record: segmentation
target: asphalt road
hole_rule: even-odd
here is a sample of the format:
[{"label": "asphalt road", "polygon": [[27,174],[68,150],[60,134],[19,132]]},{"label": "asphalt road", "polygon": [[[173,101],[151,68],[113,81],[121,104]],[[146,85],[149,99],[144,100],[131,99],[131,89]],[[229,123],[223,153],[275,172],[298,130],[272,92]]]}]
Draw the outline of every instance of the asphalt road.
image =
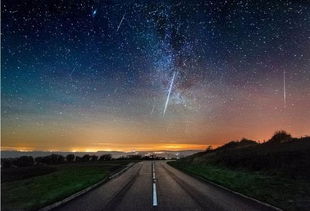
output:
[{"label": "asphalt road", "polygon": [[145,161],[137,164],[118,177],[79,197],[57,208],[56,210],[70,211],[87,210],[140,210],[202,210],[238,210],[242,211],[267,210],[274,210],[270,208],[217,187],[211,184],[205,183],[179,171],[170,166],[163,161]]}]

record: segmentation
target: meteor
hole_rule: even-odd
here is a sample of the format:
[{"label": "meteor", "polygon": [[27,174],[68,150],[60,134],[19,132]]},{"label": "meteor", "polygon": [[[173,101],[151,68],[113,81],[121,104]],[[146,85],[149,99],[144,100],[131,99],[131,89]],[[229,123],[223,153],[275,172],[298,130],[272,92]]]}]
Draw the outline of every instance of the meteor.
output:
[{"label": "meteor", "polygon": [[70,74],[70,77],[72,77],[72,75],[76,68],[74,67]]},{"label": "meteor", "polygon": [[125,13],[122,18],[118,26],[116,31],[118,32],[119,29],[124,19],[126,13]]},{"label": "meteor", "polygon": [[92,16],[95,17],[96,16],[97,10],[96,8],[94,11],[93,9]]},{"label": "meteor", "polygon": [[150,115],[152,115],[154,111],[155,107],[155,104],[154,104],[151,111]]},{"label": "meteor", "polygon": [[174,81],[176,73],[175,71],[173,74],[173,76],[171,80],[169,89],[167,97],[165,104],[164,110],[163,113],[163,118],[165,115],[166,111],[169,101],[170,96]]}]

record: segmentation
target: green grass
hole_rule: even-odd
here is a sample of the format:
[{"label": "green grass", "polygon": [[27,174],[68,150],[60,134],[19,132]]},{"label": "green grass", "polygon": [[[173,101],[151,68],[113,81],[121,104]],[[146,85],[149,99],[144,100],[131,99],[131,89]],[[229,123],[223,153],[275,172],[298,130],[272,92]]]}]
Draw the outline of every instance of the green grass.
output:
[{"label": "green grass", "polygon": [[287,210],[305,210],[309,209],[310,201],[310,182],[302,179],[292,179],[269,174],[265,172],[257,172],[242,170],[234,170],[223,167],[213,165],[195,164],[184,163],[179,161],[175,162],[169,162],[169,164],[179,169],[188,173],[218,184],[233,190],[244,194]]},{"label": "green grass", "polygon": [[64,198],[93,184],[107,177],[110,173],[118,170],[126,165],[129,161],[109,161],[107,162],[103,162],[83,163],[56,165],[54,166],[57,170],[51,173],[14,181],[2,183],[2,209],[4,210],[21,209],[34,210]]}]

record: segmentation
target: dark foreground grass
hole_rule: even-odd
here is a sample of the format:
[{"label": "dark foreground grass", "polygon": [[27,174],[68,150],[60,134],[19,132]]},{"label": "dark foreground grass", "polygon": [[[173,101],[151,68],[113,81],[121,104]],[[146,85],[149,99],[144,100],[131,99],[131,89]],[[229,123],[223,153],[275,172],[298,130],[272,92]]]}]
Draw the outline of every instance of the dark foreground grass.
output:
[{"label": "dark foreground grass", "polygon": [[19,209],[34,210],[47,205],[71,195],[72,194],[100,181],[112,173],[124,167],[130,161],[105,161],[103,162],[77,163],[73,164],[65,164],[52,167],[57,169],[56,170],[48,174],[7,182],[2,183],[2,192],[1,196],[2,202],[2,210],[14,210]]},{"label": "dark foreground grass", "polygon": [[284,209],[285,210],[310,210],[310,180],[293,179],[272,175],[266,173],[241,170],[233,170],[226,168],[212,165],[194,164],[185,163],[178,161],[174,162],[169,162],[169,164],[185,172],[213,182],[238,192]]},{"label": "dark foreground grass", "polygon": [[6,168],[2,169],[1,174],[1,183],[9,182],[18,180],[22,180],[28,178],[36,176],[38,176],[51,173],[57,170],[55,167],[53,167],[45,165],[42,165],[38,166],[33,166],[18,168]]}]

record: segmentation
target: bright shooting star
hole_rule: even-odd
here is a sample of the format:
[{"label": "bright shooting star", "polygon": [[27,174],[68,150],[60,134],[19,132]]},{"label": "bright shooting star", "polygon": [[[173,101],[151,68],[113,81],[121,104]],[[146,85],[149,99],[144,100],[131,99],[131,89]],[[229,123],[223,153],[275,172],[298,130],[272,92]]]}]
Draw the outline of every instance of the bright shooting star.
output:
[{"label": "bright shooting star", "polygon": [[165,115],[166,111],[169,101],[170,96],[174,81],[176,73],[175,71],[173,74],[173,77],[172,77],[168,93],[164,109],[163,114],[163,118]]},{"label": "bright shooting star", "polygon": [[126,13],[125,13],[122,18],[118,26],[116,31],[118,32],[119,29],[124,19]]},{"label": "bright shooting star", "polygon": [[284,108],[286,108],[286,73],[284,69],[283,76],[283,96]]}]

